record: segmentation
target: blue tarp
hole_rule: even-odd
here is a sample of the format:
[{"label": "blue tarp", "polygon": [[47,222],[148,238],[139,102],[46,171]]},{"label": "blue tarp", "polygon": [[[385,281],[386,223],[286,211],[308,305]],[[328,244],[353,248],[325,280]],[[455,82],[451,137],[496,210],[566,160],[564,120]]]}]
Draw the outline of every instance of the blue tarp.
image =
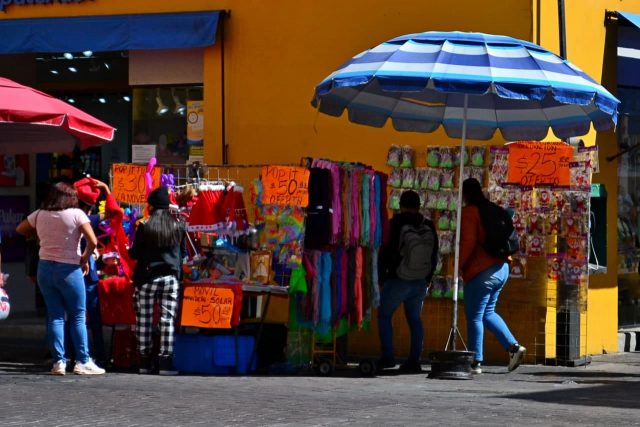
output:
[{"label": "blue tarp", "polygon": [[96,52],[107,51],[152,49],[189,48],[203,47],[215,44],[216,32],[221,11],[206,11],[200,12],[143,14],[25,19],[10,19],[0,20],[0,54],[19,53],[30,53],[80,52],[90,50]]}]

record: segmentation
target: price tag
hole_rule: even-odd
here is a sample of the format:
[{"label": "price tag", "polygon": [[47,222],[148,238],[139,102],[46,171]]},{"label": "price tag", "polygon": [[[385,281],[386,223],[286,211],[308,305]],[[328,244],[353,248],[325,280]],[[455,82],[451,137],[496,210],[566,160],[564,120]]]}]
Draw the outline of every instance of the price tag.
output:
[{"label": "price tag", "polygon": [[220,288],[213,286],[200,286],[194,285],[185,287],[183,295],[182,304],[181,325],[205,328],[231,329],[231,320],[233,312],[234,296],[233,290],[226,288]]},{"label": "price tag", "polygon": [[560,142],[518,142],[509,144],[508,171],[507,183],[530,187],[535,186],[558,186],[562,187],[570,185],[570,170],[569,165],[573,157],[573,149],[570,145]]},{"label": "price tag", "polygon": [[[145,175],[147,166],[128,164],[113,164],[112,169],[113,184],[112,192],[115,198],[121,203],[134,204],[145,204],[147,200],[146,193]],[[153,189],[160,185],[161,168],[155,167],[152,172]]]},{"label": "price tag", "polygon": [[300,167],[276,166],[266,166],[262,168],[261,178],[263,185],[263,189],[262,204],[270,204],[292,206],[307,207],[309,202],[308,185],[310,173],[308,169]]}]

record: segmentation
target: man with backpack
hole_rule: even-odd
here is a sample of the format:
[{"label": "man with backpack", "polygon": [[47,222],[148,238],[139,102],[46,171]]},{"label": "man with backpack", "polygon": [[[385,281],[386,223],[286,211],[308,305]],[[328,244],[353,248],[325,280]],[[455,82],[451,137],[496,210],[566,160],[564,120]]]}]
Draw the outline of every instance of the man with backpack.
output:
[{"label": "man with backpack", "polygon": [[438,241],[433,222],[425,218],[419,213],[420,199],[416,192],[409,190],[402,193],[400,200],[400,212],[394,215],[390,222],[390,239],[381,249],[379,260],[379,273],[380,281],[383,285],[378,312],[378,323],[381,348],[381,358],[378,362],[378,369],[392,368],[396,365],[393,349],[392,317],[399,305],[404,304],[405,315],[409,326],[411,338],[409,358],[400,366],[401,370],[408,373],[421,372],[421,357],[424,335],[421,314],[428,287],[437,263],[438,251]]},{"label": "man with backpack", "polygon": [[489,201],[482,192],[481,184],[474,178],[468,178],[462,183],[463,198],[465,206],[462,210],[459,262],[461,275],[464,282],[464,306],[466,315],[469,350],[475,352],[472,373],[477,374],[482,373],[484,327],[486,326],[496,337],[502,346],[509,354],[508,371],[516,369],[523,361],[526,349],[518,343],[505,322],[495,310],[498,298],[509,276],[508,256],[514,253],[518,247],[518,242],[511,218],[504,209]]}]

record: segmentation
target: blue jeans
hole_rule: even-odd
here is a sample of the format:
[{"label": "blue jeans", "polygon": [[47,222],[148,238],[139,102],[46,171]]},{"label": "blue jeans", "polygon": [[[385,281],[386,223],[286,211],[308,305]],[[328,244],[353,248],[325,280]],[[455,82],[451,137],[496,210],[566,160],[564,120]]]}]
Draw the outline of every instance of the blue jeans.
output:
[{"label": "blue jeans", "polygon": [[54,362],[66,361],[64,350],[64,333],[65,311],[70,323],[71,335],[75,350],[75,360],[85,364],[89,359],[85,314],[86,300],[86,294],[84,280],[80,265],[62,263],[40,259],[37,273],[38,285],[43,295],[47,308],[47,332],[49,344]]},{"label": "blue jeans", "polygon": [[422,354],[424,332],[421,317],[422,308],[427,291],[427,285],[425,280],[406,281],[399,279],[391,279],[384,282],[380,298],[381,302],[378,312],[378,323],[382,357],[385,360],[394,362],[393,343],[392,317],[398,306],[403,303],[406,318],[410,329],[411,339],[409,360],[419,362]]},{"label": "blue jeans", "polygon": [[495,335],[499,342],[506,350],[517,342],[504,321],[495,311],[498,298],[508,278],[509,272],[509,265],[505,263],[492,266],[478,274],[464,286],[464,305],[467,323],[467,330],[469,350],[475,352],[475,361],[483,362],[483,349],[484,325]]},{"label": "blue jeans", "polygon": [[[100,308],[97,282],[92,282],[87,278],[90,276],[85,276],[86,304],[86,313],[88,317],[87,327],[92,339],[90,347],[90,353],[96,361],[105,362],[106,358]],[[65,349],[69,352],[72,346],[70,327],[70,323],[68,320],[65,324]]]}]

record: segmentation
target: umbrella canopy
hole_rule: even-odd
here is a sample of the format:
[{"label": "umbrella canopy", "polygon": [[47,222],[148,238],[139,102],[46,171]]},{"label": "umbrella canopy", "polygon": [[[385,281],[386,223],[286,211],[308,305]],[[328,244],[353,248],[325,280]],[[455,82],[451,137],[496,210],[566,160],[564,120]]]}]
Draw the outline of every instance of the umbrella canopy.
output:
[{"label": "umbrella canopy", "polygon": [[539,140],[545,138],[550,127],[558,139],[587,134],[591,123],[598,132],[609,129],[616,125],[618,100],[576,66],[535,44],[505,36],[497,36],[479,33],[447,32],[426,32],[397,37],[353,57],[325,79],[317,87],[311,104],[322,112],[334,116],[339,116],[347,109],[352,122],[381,128],[390,117],[395,129],[401,131],[432,132],[442,125],[449,137],[461,138],[465,94],[468,95],[467,138],[485,140],[492,138],[498,128],[505,140]]},{"label": "umbrella canopy", "polygon": [[114,136],[115,128],[72,106],[58,99],[29,87],[21,85],[8,79],[0,78],[0,153],[11,154],[63,151],[67,152],[72,151],[78,143],[81,150],[89,147],[111,141]]},{"label": "umbrella canopy", "polygon": [[[355,56],[317,85],[312,103],[320,112],[339,117],[346,109],[352,122],[381,128],[390,117],[395,129],[401,131],[434,132],[441,124],[449,137],[460,138],[463,151],[466,138],[484,140],[492,138],[498,128],[505,140],[540,140],[546,137],[550,127],[556,136],[563,139],[588,133],[591,123],[598,132],[609,129],[616,125],[618,100],[576,66],[535,44],[505,36],[457,32],[425,32],[398,37]],[[456,349],[460,235],[456,232],[452,321],[452,329],[446,346]],[[459,185],[457,206],[462,206],[462,185]],[[457,230],[461,229],[461,209],[457,209]],[[459,169],[460,184],[464,175],[462,162]]]}]

